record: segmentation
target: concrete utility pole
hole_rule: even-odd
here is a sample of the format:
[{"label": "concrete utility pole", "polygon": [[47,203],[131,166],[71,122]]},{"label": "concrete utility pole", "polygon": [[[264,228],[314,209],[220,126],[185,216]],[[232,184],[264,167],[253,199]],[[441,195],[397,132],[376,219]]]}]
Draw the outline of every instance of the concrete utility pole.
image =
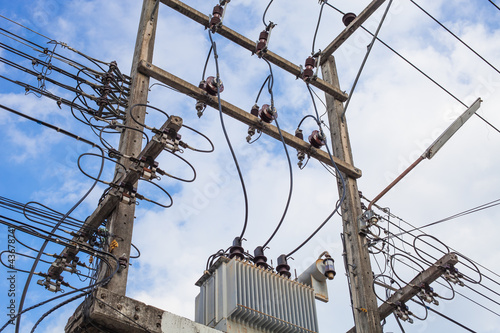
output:
[{"label": "concrete utility pole", "polygon": [[[346,123],[341,117],[344,102],[348,96],[340,89],[334,60],[332,54],[385,0],[373,0],[369,5],[334,41],[321,56],[323,79],[317,78],[309,83],[325,92],[327,101],[333,148],[333,160],[344,176],[346,188],[346,196],[342,206],[342,214],[356,330],[365,333],[382,333],[379,311],[373,288],[373,275],[366,240],[359,232],[358,219],[362,213],[356,181],[361,175],[361,171],[354,167]],[[81,308],[76,311],[66,327],[66,332],[93,332],[96,324],[111,331],[150,332],[217,332],[201,325],[193,323],[187,326],[182,322],[183,330],[172,328],[171,323],[183,321],[170,314],[125,297],[135,209],[135,204],[131,205],[118,200],[116,195],[109,195],[99,206],[95,213],[88,219],[95,229],[104,218],[108,218],[108,229],[115,237],[118,246],[112,250],[113,254],[121,259],[121,269],[106,286],[97,290],[90,308],[84,314]],[[132,81],[128,108],[136,104],[146,104],[150,77],[166,84],[213,107],[217,107],[218,102],[216,98],[208,95],[200,88],[169,73],[153,64],[152,60],[159,1],[207,27],[210,18],[177,0],[144,0],[142,10],[131,72]],[[272,137],[279,139],[277,128],[273,125],[260,122],[258,118],[239,108],[222,100],[222,112],[249,125],[254,126]],[[141,155],[142,134],[137,131],[125,130],[121,136],[119,149],[122,154],[137,157]],[[282,132],[287,145],[307,152],[313,157],[331,166],[330,156],[323,151],[315,149],[308,143],[297,138],[293,134]],[[252,52],[255,50],[255,42],[222,25],[217,33]],[[266,57],[269,61],[296,76],[302,75],[299,67],[268,50]],[[133,113],[139,123],[144,123],[145,107],[135,107]],[[142,127],[132,120],[129,112],[127,112],[126,125],[142,131]],[[120,162],[130,169],[134,169],[129,160],[123,158]],[[138,179],[131,176],[132,184],[135,188]],[[111,305],[127,315],[126,320]],[[343,190],[339,183],[339,193]],[[104,275],[104,269],[99,275]]]},{"label": "concrete utility pole", "polygon": [[[341,207],[348,273],[351,281],[350,290],[352,298],[355,325],[357,332],[376,333],[382,332],[377,302],[373,287],[373,278],[366,238],[360,234],[358,220],[362,214],[361,204],[356,179],[342,172],[345,182],[345,199]],[[353,166],[353,160],[346,120],[341,117],[344,109],[342,102],[329,94],[325,94],[333,149],[332,155]],[[330,56],[322,66],[322,72],[324,80],[340,89],[338,76],[334,58]],[[339,194],[343,192],[343,185],[338,181]]]},{"label": "concrete utility pole", "polygon": [[[136,104],[146,104],[147,102],[149,84],[150,78],[138,71],[138,65],[141,60],[152,61],[155,38],[158,13],[158,1],[152,0],[144,0],[140,20],[133,60],[131,72],[131,78],[132,78],[128,108]],[[115,239],[118,243],[118,247],[114,249],[112,253],[121,259],[122,267],[108,283],[105,288],[113,292],[125,296],[127,280],[135,210],[135,204],[129,204],[120,202],[112,213],[108,220],[107,226],[111,234],[118,235]],[[132,120],[129,112],[126,113],[125,125],[138,129],[140,131],[128,130],[124,130],[120,138],[119,151],[125,155],[136,157],[141,153],[142,143],[142,127]],[[135,107],[133,113],[139,123],[144,123],[146,107]],[[130,160],[122,159],[120,162],[128,168],[130,165]],[[138,183],[134,183],[133,186],[136,187]]]}]

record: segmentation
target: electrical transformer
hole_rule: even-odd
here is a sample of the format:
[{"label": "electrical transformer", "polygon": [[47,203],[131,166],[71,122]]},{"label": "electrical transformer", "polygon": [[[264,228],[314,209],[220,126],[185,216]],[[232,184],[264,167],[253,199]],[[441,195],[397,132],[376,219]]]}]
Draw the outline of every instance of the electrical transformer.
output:
[{"label": "electrical transformer", "polygon": [[270,270],[258,267],[249,262],[240,260],[236,258],[230,259],[222,257],[195,283],[200,287],[200,293],[196,299],[196,307],[195,320],[200,323],[228,333],[244,332],[249,333],[271,332],[304,333],[318,332],[318,328],[314,289],[310,286],[282,276]]}]

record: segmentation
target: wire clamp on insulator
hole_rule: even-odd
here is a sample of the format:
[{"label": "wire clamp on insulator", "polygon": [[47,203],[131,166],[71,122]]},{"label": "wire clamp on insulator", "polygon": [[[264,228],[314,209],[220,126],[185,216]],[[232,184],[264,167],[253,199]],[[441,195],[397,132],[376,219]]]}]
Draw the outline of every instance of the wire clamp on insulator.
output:
[{"label": "wire clamp on insulator", "polygon": [[258,114],[262,121],[266,123],[270,123],[274,120],[277,119],[278,115],[276,108],[265,103],[259,111]]},{"label": "wire clamp on insulator", "polygon": [[128,267],[129,264],[128,259],[125,254],[124,252],[118,259],[118,263],[119,267],[118,268],[118,272],[121,272]]},{"label": "wire clamp on insulator", "polygon": [[379,217],[371,210],[367,210],[358,218],[359,228],[359,233],[362,234],[366,235],[368,233],[368,229],[372,226],[377,224],[379,220]]},{"label": "wire clamp on insulator", "polygon": [[157,178],[156,171],[158,167],[159,163],[153,160],[152,159],[151,157],[141,156],[140,160],[138,164],[141,174],[142,178],[146,180],[156,179]]},{"label": "wire clamp on insulator", "polygon": [[409,310],[408,306],[403,302],[398,302],[397,305],[396,309],[394,312],[398,318],[411,324],[413,324],[413,319],[409,316],[413,314],[409,311]]},{"label": "wire clamp on insulator", "polygon": [[55,293],[61,291],[62,291],[61,286],[63,282],[63,277],[59,276],[52,281],[51,277],[47,275],[43,274],[40,276],[45,277],[45,279],[37,280],[37,284],[45,287],[45,289]]},{"label": "wire clamp on insulator", "polygon": [[197,111],[197,115],[200,119],[203,114],[207,106],[207,104],[200,100],[197,100],[196,103],[195,108]]},{"label": "wire clamp on insulator", "polygon": [[121,196],[121,202],[129,205],[134,204],[135,204],[135,201],[137,193],[137,189],[130,184],[128,183],[124,183],[122,182],[119,186],[119,192]]},{"label": "wire clamp on insulator", "polygon": [[439,301],[435,300],[437,299],[435,298],[440,296],[438,294],[434,292],[433,288],[429,286],[430,285],[426,283],[422,283],[419,287],[420,287],[420,291],[417,295],[424,301],[428,303],[432,303],[437,306],[438,304],[439,306]]},{"label": "wire clamp on insulator", "polygon": [[[249,126],[247,133],[248,135],[246,138],[246,139],[249,144],[251,140],[253,136],[254,134],[255,136],[256,131],[260,131],[259,132],[261,131],[255,128],[257,127],[253,126]],[[259,117],[259,106],[256,104],[255,103],[252,107],[250,112],[253,116],[258,117]]]},{"label": "wire clamp on insulator", "polygon": [[254,54],[255,54],[260,58],[267,52],[270,39],[272,30],[272,29],[277,25],[272,22],[270,22],[263,31],[259,34],[259,38],[256,42],[256,44]]},{"label": "wire clamp on insulator", "polygon": [[443,278],[450,282],[454,284],[457,284],[462,287],[466,285],[460,279],[464,276],[458,271],[457,267],[456,269],[452,264],[445,266],[445,271],[443,274]]},{"label": "wire clamp on insulator", "polygon": [[224,90],[224,86],[220,78],[218,79],[212,76],[210,76],[205,80],[200,81],[199,88],[203,89],[209,95],[213,96],[217,96],[217,92],[222,93]]},{"label": "wire clamp on insulator", "polygon": [[209,29],[214,33],[219,29],[223,26],[222,25],[227,5],[230,1],[231,0],[221,0],[218,5],[214,6],[212,13],[212,15],[209,15]]},{"label": "wire clamp on insulator", "polygon": [[[297,164],[300,169],[301,169],[304,167],[304,163],[303,162],[305,158],[306,154],[303,150],[299,150],[298,148],[297,153],[298,162]],[[304,138],[303,131],[299,128],[297,128],[295,132],[295,137],[296,137],[301,140],[305,139]]]},{"label": "wire clamp on insulator", "polygon": [[324,134],[318,130],[314,130],[308,138],[308,140],[312,147],[319,149],[326,144],[326,138]]}]

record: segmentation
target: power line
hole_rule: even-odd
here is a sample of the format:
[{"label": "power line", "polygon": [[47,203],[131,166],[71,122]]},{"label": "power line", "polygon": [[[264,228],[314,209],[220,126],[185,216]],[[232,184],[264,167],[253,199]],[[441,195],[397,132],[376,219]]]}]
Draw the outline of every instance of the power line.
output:
[{"label": "power line", "polygon": [[489,2],[499,10],[500,10],[500,7],[493,2],[492,0],[488,0]]},{"label": "power line", "polygon": [[242,240],[246,230],[248,223],[248,197],[245,184],[241,170],[239,164],[224,123],[221,101],[220,94],[220,76],[218,60],[218,56],[217,52],[216,45],[212,37],[212,32],[209,28],[208,33],[213,50],[215,63],[216,67],[216,77],[217,95],[218,105],[220,120],[224,135],[229,148],[238,173],[244,197],[245,212],[243,228],[239,237],[241,241]]},{"label": "power line", "polygon": [[[465,107],[469,107],[452,93],[447,89],[431,77],[418,67],[415,65],[389,45],[379,38],[375,38],[383,45],[386,47],[412,67],[445,92],[454,99]],[[483,117],[476,113],[474,114],[477,116],[496,131],[500,134],[500,130],[489,122]],[[338,12],[344,14],[343,12],[331,4],[327,3],[328,7],[329,6]],[[361,26],[362,29],[372,36],[375,35],[363,26]]]},{"label": "power line", "polygon": [[29,28],[17,22],[6,17],[2,15],[0,15],[0,17],[4,19],[22,27],[32,32],[45,38],[49,40],[54,40],[50,38]]},{"label": "power line", "polygon": [[469,209],[445,218],[425,225],[420,227],[415,227],[411,230],[406,232],[395,235],[396,237],[412,231],[417,231],[415,230],[421,231],[421,229],[431,226],[435,225],[452,220],[453,219],[460,217],[480,211],[486,209],[491,208],[495,206],[500,205],[500,199],[498,199],[488,203]]},{"label": "power line", "polygon": [[367,60],[370,54],[378,35],[387,15],[392,3],[392,0],[390,0],[383,15],[371,42],[368,47],[367,51],[360,67],[353,84],[347,100],[345,103],[343,112],[341,116],[341,119],[343,119],[346,113],[351,99],[355,89],[357,85],[357,83],[363,70]]},{"label": "power line", "polygon": [[412,3],[438,24],[455,38],[462,44],[465,46],[477,56],[492,68],[498,73],[500,74],[500,71],[493,65],[482,56],[466,43],[455,34],[443,24],[413,0],[410,0],[411,4]]}]

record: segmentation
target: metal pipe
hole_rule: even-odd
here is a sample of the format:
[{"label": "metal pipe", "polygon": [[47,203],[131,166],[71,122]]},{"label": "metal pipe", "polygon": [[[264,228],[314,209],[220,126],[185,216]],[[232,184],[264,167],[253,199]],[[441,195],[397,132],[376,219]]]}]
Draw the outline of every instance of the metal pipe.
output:
[{"label": "metal pipe", "polygon": [[422,155],[411,165],[400,175],[390,184],[379,194],[370,202],[367,208],[369,210],[371,209],[372,205],[376,202],[383,196],[391,189],[405,176],[413,169],[423,160],[425,159],[425,155]]}]

